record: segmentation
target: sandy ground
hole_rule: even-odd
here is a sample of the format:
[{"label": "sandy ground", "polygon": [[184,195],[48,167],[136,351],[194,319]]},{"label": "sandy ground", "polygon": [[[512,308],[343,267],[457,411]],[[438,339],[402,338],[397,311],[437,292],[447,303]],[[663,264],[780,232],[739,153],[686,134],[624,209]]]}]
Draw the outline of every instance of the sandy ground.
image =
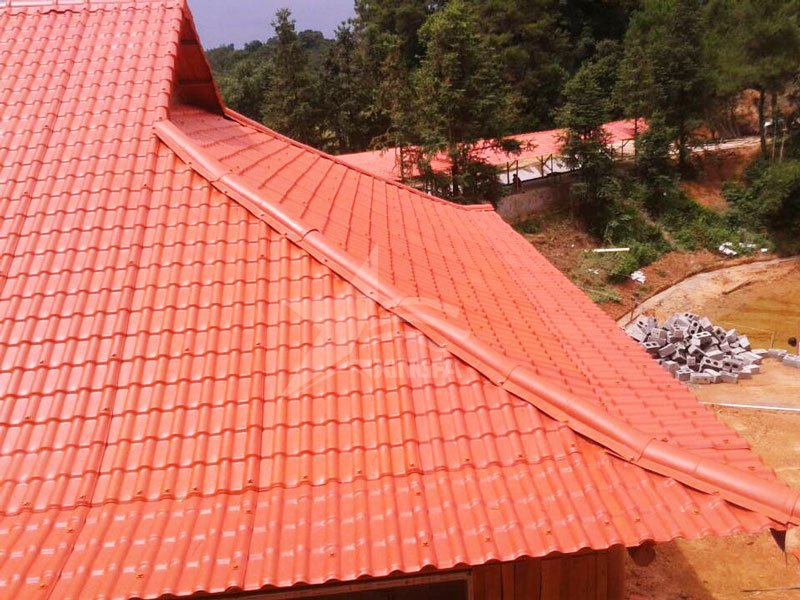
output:
[{"label": "sandy ground", "polygon": [[[696,600],[800,599],[800,590],[784,589],[800,586],[800,563],[780,552],[768,533],[755,536],[739,535],[725,539],[711,538],[689,542],[680,540],[657,547],[656,561],[645,569],[628,564],[628,595],[657,600],[688,599]],[[689,311],[702,314],[748,333],[758,345],[766,345],[774,337],[776,347],[786,348],[786,340],[800,329],[800,261],[794,259],[742,266],[697,276],[646,301],[638,311],[664,318],[675,312]],[[800,488],[800,414],[712,406],[721,419],[737,431],[784,481]],[[800,407],[800,371],[784,366],[773,360],[764,362],[764,373],[737,385],[691,386],[702,402],[715,403],[759,404]]]}]

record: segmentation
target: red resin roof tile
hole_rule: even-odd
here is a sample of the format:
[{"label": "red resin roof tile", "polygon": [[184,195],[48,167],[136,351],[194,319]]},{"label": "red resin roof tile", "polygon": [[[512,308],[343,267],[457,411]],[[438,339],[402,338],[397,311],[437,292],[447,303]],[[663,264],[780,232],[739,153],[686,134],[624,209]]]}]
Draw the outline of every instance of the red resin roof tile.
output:
[{"label": "red resin roof tile", "polygon": [[28,6],[16,1],[0,9],[0,482],[0,596],[27,598],[149,598],[342,581],[609,546],[760,530],[797,522],[796,494],[783,487],[746,444],[660,369],[579,291],[489,209],[456,206],[377,178],[222,111],[183,3],[164,0]]},{"label": "red resin roof tile", "polygon": [[[561,140],[565,130],[559,129],[512,135],[509,139],[518,141],[521,147],[519,153],[509,153],[486,144],[483,148],[479,148],[478,153],[481,159],[492,165],[503,167],[510,164],[530,165],[560,154]],[[391,181],[401,181],[399,161],[400,151],[396,147],[387,149],[345,154],[338,157],[344,163]],[[622,120],[606,123],[604,127],[608,135],[609,143],[615,146],[635,138],[638,123],[633,120]],[[445,155],[437,155],[430,163],[434,172],[447,172],[452,165]],[[415,167],[406,173],[407,177],[419,177],[419,170]],[[639,132],[644,125],[640,120],[638,126]]]}]

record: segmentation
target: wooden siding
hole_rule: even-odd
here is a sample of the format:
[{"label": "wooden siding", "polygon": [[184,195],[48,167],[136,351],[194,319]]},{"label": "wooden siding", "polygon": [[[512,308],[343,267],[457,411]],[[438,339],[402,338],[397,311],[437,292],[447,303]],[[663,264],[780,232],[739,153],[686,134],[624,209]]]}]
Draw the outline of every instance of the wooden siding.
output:
[{"label": "wooden siding", "polygon": [[473,600],[622,600],[624,581],[624,548],[614,548],[607,551],[583,553],[535,560],[525,559],[510,563],[499,563],[472,568]]}]

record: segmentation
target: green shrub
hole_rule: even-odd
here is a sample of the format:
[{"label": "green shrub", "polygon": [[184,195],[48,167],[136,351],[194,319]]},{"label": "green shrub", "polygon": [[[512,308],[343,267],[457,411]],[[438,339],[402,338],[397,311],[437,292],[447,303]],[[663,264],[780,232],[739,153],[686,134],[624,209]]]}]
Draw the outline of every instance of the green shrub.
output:
[{"label": "green shrub", "polygon": [[621,282],[627,280],[631,274],[640,268],[640,264],[637,255],[633,252],[623,252],[615,255],[615,259],[611,270],[608,275],[609,280],[613,282]]},{"label": "green shrub", "polygon": [[538,217],[533,217],[525,221],[518,223],[514,225],[514,229],[520,233],[525,234],[532,234],[539,233],[542,227],[542,223],[541,218],[537,216]]},{"label": "green shrub", "polygon": [[797,234],[800,233],[800,160],[788,160],[784,162],[768,164],[762,161],[752,166],[747,175],[748,185],[729,184],[724,187],[723,194],[731,206],[731,223],[743,229],[769,231],[778,239],[783,250],[792,251]]},{"label": "green shrub", "polygon": [[621,303],[622,299],[620,294],[616,289],[606,286],[599,288],[582,288],[584,292],[588,295],[591,300],[598,304],[609,303],[607,302]]},{"label": "green shrub", "polygon": [[571,272],[570,276],[574,283],[588,295],[594,302],[599,303],[613,302],[617,303],[621,302],[621,297],[618,291],[609,285],[609,275],[612,271],[617,257],[611,254],[598,254],[590,252],[585,252]]}]

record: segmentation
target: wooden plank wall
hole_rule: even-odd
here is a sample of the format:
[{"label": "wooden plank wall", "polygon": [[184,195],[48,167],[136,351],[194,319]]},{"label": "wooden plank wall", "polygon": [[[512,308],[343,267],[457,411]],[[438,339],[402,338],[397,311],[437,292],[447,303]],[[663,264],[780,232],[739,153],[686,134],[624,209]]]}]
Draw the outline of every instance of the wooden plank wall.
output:
[{"label": "wooden plank wall", "polygon": [[540,559],[524,559],[511,563],[502,563],[486,565],[472,569],[473,600],[622,600],[624,592],[624,547],[605,551],[584,553]]}]

